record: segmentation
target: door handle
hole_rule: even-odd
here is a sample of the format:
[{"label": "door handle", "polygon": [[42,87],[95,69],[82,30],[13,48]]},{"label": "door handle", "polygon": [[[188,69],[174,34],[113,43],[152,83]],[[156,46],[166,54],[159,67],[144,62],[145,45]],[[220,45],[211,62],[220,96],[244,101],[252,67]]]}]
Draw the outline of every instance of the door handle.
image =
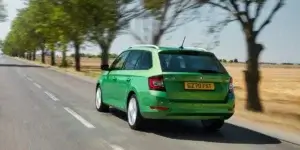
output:
[{"label": "door handle", "polygon": [[115,81],[118,79],[115,77],[113,77],[112,80]]},{"label": "door handle", "polygon": [[129,78],[127,78],[126,81],[129,82],[132,80]]}]

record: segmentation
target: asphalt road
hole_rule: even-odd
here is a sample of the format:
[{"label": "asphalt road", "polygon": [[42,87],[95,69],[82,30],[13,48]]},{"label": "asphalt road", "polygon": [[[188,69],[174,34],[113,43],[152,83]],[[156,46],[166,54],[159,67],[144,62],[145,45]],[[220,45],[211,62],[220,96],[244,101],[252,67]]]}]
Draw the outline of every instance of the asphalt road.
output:
[{"label": "asphalt road", "polygon": [[0,57],[0,150],[108,150],[164,150],[168,149],[173,150],[222,150],[226,149],[237,150],[300,150],[299,146],[293,145],[251,130],[230,124],[226,124],[218,133],[205,133],[198,122],[154,122],[150,124],[146,131],[141,132],[130,130],[124,118],[124,114],[115,110],[111,110],[111,113],[103,114],[96,111],[94,107],[94,98],[95,84],[90,83],[68,75],[63,74],[41,67],[26,64],[8,57]]}]

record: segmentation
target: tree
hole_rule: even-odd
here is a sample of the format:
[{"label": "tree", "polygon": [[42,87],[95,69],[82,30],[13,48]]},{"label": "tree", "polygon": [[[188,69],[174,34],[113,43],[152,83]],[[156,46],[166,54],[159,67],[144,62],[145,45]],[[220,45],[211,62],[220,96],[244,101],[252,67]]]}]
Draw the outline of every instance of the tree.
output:
[{"label": "tree", "polygon": [[31,38],[31,28],[30,28],[28,20],[26,18],[28,14],[28,9],[23,9],[19,10],[18,14],[15,20],[13,20],[11,28],[11,30],[4,41],[4,47],[3,49],[5,54],[17,55],[20,57],[25,57],[25,52],[28,51],[33,46],[34,42],[30,42]]},{"label": "tree", "polygon": [[[42,62],[45,63],[44,55],[46,48],[50,49],[54,51],[54,47],[56,43],[59,30],[56,30],[55,26],[53,22],[53,16],[55,16],[55,10],[53,5],[46,0],[30,0],[26,1],[27,7],[20,9],[16,17],[13,21],[11,28],[11,30],[5,40],[4,45],[5,52],[12,55],[17,55],[23,57],[26,52],[27,59],[35,59],[35,54],[39,47],[42,51]],[[50,63],[55,66],[55,60],[53,56]]]},{"label": "tree", "polygon": [[237,58],[236,57],[233,61],[234,63],[238,63],[239,62]]},{"label": "tree", "polygon": [[3,44],[3,40],[0,39],[0,49],[4,48],[3,47],[4,42]]},{"label": "tree", "polygon": [[184,14],[196,7],[193,4],[193,0],[144,0],[142,5],[145,11],[144,16],[137,19],[142,21],[143,25],[140,25],[144,28],[143,31],[145,33],[139,33],[131,30],[130,33],[134,38],[134,39],[143,44],[148,43],[152,44],[159,45],[163,36],[174,31],[178,26],[185,24],[194,19],[189,15],[188,17],[184,17]]},{"label": "tree", "polygon": [[[43,39],[42,48],[43,54],[45,50],[45,49],[50,50],[51,58],[51,62],[49,63],[53,66],[56,65],[55,56],[55,54],[57,39],[59,36],[59,31],[61,31],[57,29],[57,24],[58,24],[56,19],[58,14],[57,11],[56,7],[48,0],[30,0],[28,5],[28,9],[30,10],[32,14],[39,15],[39,16],[32,19],[32,24],[34,27],[35,33],[38,35],[42,35]],[[45,55],[41,56],[44,57],[44,56]]]},{"label": "tree", "polygon": [[5,20],[7,16],[5,7],[3,3],[3,0],[0,0],[0,22],[6,21]]},{"label": "tree", "polygon": [[87,21],[87,16],[89,16],[89,9],[87,4],[94,4],[86,2],[96,2],[92,0],[85,1],[75,0],[70,1],[64,0],[28,0],[28,8],[34,13],[36,17],[33,17],[33,25],[34,23],[36,33],[42,37],[41,39],[42,59],[43,63],[45,51],[50,50],[51,58],[51,65],[55,65],[55,52],[57,49],[61,49],[63,55],[62,64],[59,66],[66,66],[66,56],[67,46],[71,41],[75,49],[75,67],[77,71],[80,71],[80,46],[84,41],[87,29],[88,24]]},{"label": "tree", "polygon": [[247,68],[244,72],[245,80],[247,87],[247,99],[246,108],[251,111],[263,112],[263,107],[260,101],[259,88],[260,77],[259,66],[258,60],[261,52],[264,48],[263,44],[257,42],[257,38],[266,26],[270,24],[272,20],[275,15],[280,9],[284,4],[285,0],[280,0],[272,1],[274,5],[271,11],[265,19],[258,21],[261,17],[264,11],[266,4],[272,0],[196,0],[198,4],[206,4],[224,11],[229,15],[220,22],[210,28],[211,32],[218,32],[223,27],[227,25],[233,21],[237,21],[241,25],[242,31],[244,34],[245,40],[247,44],[247,55],[248,57]]},{"label": "tree", "polygon": [[[90,14],[89,20],[89,24],[90,24],[88,37],[91,42],[97,44],[102,51],[101,56],[101,65],[106,66],[109,64],[109,50],[113,41],[116,37],[116,36],[120,34],[127,29],[129,22],[134,18],[140,15],[140,10],[138,6],[134,5],[135,0],[111,0],[109,1],[102,1],[101,3],[97,2],[90,10],[94,10]],[[128,7],[129,5],[133,5],[132,8]],[[97,14],[102,14],[101,16]]]},{"label": "tree", "polygon": [[69,43],[72,43],[75,49],[75,67],[76,71],[80,71],[80,47],[84,40],[86,32],[86,25],[87,27],[86,19],[88,15],[87,10],[80,0],[74,0],[70,1],[66,0],[44,0],[44,1],[40,8],[43,9],[44,5],[48,8],[48,12],[41,16],[48,19],[42,21],[42,25],[39,32],[47,36],[45,40],[45,44],[46,48],[51,50],[51,65],[55,65],[54,58],[55,60],[55,52],[58,48],[62,53],[62,61],[60,65],[61,67],[65,67],[68,65],[66,59],[66,53]]},{"label": "tree", "polygon": [[[54,51],[53,46],[53,40],[52,38],[56,31],[57,30],[51,30],[53,29],[50,23],[51,23],[51,17],[53,10],[53,5],[47,0],[28,0],[26,9],[28,9],[28,16],[25,18],[27,19],[31,29],[32,29],[31,33],[34,38],[29,40],[32,43],[36,43],[35,47],[33,48],[34,50],[41,49],[41,54],[42,60],[41,58],[42,63],[45,63],[45,54],[47,50],[51,49]],[[51,63],[51,65],[55,65],[55,58],[53,57],[54,53],[54,52],[52,52]]]},{"label": "tree", "polygon": [[66,1],[62,2],[60,6],[62,7],[69,16],[68,20],[69,24],[69,28],[67,28],[67,36],[72,42],[73,46],[75,49],[75,58],[74,56],[75,63],[75,67],[76,71],[80,71],[80,65],[81,67],[80,60],[80,51],[82,43],[84,42],[85,36],[87,32],[87,24],[88,26],[87,20],[86,20],[89,15],[89,11],[86,11],[89,9],[88,5],[91,0],[83,1],[79,0],[76,0],[72,1]]}]

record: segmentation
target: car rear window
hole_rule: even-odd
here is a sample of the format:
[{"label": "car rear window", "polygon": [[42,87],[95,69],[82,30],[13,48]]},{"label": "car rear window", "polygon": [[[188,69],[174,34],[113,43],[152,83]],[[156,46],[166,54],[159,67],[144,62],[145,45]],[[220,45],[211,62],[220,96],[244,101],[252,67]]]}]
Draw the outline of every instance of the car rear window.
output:
[{"label": "car rear window", "polygon": [[219,61],[214,54],[205,52],[193,51],[187,51],[185,50],[177,51],[173,50],[175,51],[163,51],[159,53],[159,57],[161,66],[163,72],[190,72],[211,73],[227,73],[226,69],[223,66]]}]

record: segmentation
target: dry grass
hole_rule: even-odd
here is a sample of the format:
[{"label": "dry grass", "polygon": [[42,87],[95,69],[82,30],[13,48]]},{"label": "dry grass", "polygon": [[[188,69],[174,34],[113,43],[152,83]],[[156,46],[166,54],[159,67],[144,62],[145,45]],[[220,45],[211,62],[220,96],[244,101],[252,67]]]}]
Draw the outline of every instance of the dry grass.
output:
[{"label": "dry grass", "polygon": [[245,105],[245,85],[243,75],[244,65],[234,66],[226,65],[226,67],[233,77],[236,88],[237,103],[236,114],[244,118],[253,120],[262,123],[266,123],[271,124],[278,127],[285,128],[291,130],[296,130],[300,132],[300,74],[300,68],[295,68],[273,67],[275,68],[263,67],[261,68],[262,74],[262,80],[260,86],[260,90],[262,101],[266,111],[264,114],[252,113],[245,111],[244,107]]},{"label": "dry grass", "polygon": [[[243,76],[244,64],[226,64],[225,66],[230,73],[233,77],[235,86],[236,86],[235,90],[237,99],[236,106],[236,115],[242,117],[246,119],[273,126],[290,130],[295,131],[300,133],[300,66],[267,65],[261,65],[262,76],[262,80],[260,88],[262,100],[262,102],[265,108],[265,113],[255,113],[249,112],[244,109],[245,103],[245,87],[244,80]],[[82,71],[76,74],[87,75],[96,78],[99,76],[100,72],[99,68],[100,64],[100,58],[82,58],[81,61]],[[64,71],[76,73],[71,67],[67,69],[63,69]],[[60,64],[60,59],[57,57],[57,63]],[[46,58],[47,62],[50,63],[49,58]],[[72,61],[72,58],[67,58],[71,61]]]}]

